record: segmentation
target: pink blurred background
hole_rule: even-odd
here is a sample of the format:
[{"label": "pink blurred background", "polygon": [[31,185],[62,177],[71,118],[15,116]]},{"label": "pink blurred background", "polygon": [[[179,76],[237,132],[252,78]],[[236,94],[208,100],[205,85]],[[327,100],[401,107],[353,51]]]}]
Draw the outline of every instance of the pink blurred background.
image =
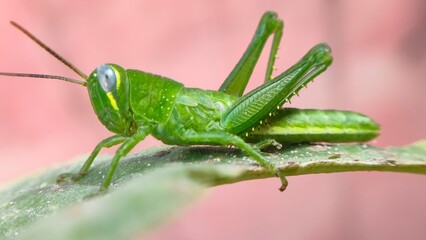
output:
[{"label": "pink blurred background", "polygon": [[[76,77],[73,73],[33,43],[9,24],[10,19],[20,23],[87,74],[101,63],[110,62],[167,76],[182,82],[187,86],[209,89],[217,89],[244,51],[262,14],[267,10],[276,11],[285,22],[284,36],[276,65],[280,73],[300,58],[310,47],[320,42],[328,42],[332,48],[335,60],[331,68],[301,93],[301,97],[294,100],[292,106],[303,108],[331,108],[358,111],[370,116],[382,125],[382,135],[371,144],[382,147],[408,144],[426,137],[426,117],[424,92],[426,88],[426,2],[419,0],[323,1],[207,1],[203,0],[183,1],[111,1],[1,0],[0,5],[0,71],[9,71],[54,74]],[[393,173],[360,172],[356,173],[326,174],[291,177],[289,188],[283,194],[276,191],[278,179],[253,181],[218,187],[209,190],[205,198],[166,226],[151,234],[149,239],[400,239],[426,239],[426,177],[418,175]],[[77,156],[89,153],[98,142],[111,134],[100,124],[92,110],[86,90],[79,86],[58,81],[1,77],[0,101],[0,185],[54,164],[61,164]],[[265,54],[249,85],[250,89],[262,83],[265,66]],[[139,145],[138,150],[162,144],[150,137]]]}]

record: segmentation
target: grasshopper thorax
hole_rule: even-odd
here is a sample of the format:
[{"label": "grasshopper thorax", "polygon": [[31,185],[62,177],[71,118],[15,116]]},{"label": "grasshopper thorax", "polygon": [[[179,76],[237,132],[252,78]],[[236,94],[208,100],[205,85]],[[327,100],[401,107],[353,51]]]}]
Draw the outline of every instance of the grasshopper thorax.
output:
[{"label": "grasshopper thorax", "polygon": [[99,119],[110,131],[121,134],[129,135],[133,132],[132,125],[132,113],[130,109],[129,90],[129,82],[127,76],[126,70],[119,66],[114,64],[103,64],[96,68],[90,75],[87,80],[87,87],[90,97],[92,105]]}]

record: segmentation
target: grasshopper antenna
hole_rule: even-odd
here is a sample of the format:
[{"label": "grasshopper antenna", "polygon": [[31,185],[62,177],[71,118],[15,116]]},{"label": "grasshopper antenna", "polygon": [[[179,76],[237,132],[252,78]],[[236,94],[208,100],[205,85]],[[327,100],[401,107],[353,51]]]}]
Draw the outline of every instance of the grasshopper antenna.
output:
[{"label": "grasshopper antenna", "polygon": [[27,30],[15,22],[14,21],[10,21],[11,24],[27,36],[41,47],[52,55],[80,76],[85,80],[87,80],[87,76],[81,71],[76,67],[69,62],[64,58],[57,53],[33,35]]},{"label": "grasshopper antenna", "polygon": [[53,75],[40,74],[22,73],[1,72],[0,72],[0,75],[6,76],[21,77],[37,78],[52,79],[56,79],[65,81],[85,86],[87,85],[87,83],[82,81],[77,80],[66,77]]},{"label": "grasshopper antenna", "polygon": [[[77,74],[85,80],[87,81],[87,76],[81,71],[76,67],[45,44],[40,40],[37,38],[27,30],[12,20],[10,23],[19,30],[27,36],[41,47],[57,59],[67,66]],[[23,77],[39,78],[56,79],[74,83],[84,86],[87,86],[86,82],[81,81],[65,77],[52,75],[40,74],[17,73],[4,72],[0,72],[0,75],[8,76]]]}]

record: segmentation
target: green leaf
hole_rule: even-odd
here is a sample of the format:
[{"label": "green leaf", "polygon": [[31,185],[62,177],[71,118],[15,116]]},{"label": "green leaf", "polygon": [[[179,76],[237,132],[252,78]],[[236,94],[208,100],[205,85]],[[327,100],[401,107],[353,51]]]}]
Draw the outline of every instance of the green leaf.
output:
[{"label": "green leaf", "polygon": [[[129,239],[137,233],[146,233],[170,219],[201,196],[204,189],[210,186],[237,182],[250,179],[273,177],[271,173],[266,171],[239,150],[219,147],[161,147],[132,155],[122,160],[113,179],[113,184],[107,195],[84,201],[84,197],[92,193],[96,193],[109,166],[110,157],[103,157],[97,160],[88,175],[78,183],[69,185],[56,185],[55,180],[60,173],[77,171],[84,159],[72,165],[49,170],[15,184],[0,192],[0,239]],[[263,153],[288,176],[318,173],[325,173],[351,171],[390,171],[426,174],[426,140],[408,146],[382,149],[363,144],[340,145],[320,144],[287,146],[272,153]],[[279,188],[279,179],[276,184],[270,188]]]}]

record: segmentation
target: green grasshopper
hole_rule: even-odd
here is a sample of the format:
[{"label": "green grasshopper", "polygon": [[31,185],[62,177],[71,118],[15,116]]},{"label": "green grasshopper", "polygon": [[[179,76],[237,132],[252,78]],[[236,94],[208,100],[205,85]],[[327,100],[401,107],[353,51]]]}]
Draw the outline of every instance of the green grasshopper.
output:
[{"label": "green grasshopper", "polygon": [[[281,108],[303,87],[324,71],[332,62],[331,51],[327,44],[319,44],[313,47],[301,60],[284,72],[274,78],[271,77],[278,48],[282,35],[283,23],[274,12],[266,12],[261,19],[253,38],[244,54],[227,78],[217,91],[189,88],[185,88],[182,83],[160,76],[137,70],[125,69],[115,64],[103,64],[96,68],[88,77],[18,24],[10,23],[71,69],[86,81],[80,81],[65,77],[51,75],[1,72],[0,75],[57,79],[74,83],[87,87],[93,108],[99,119],[106,128],[116,134],[101,141],[95,148],[78,173],[65,173],[58,177],[58,182],[76,182],[87,174],[91,165],[101,149],[121,144],[113,158],[109,170],[99,192],[107,191],[115,170],[121,158],[127,155],[132,148],[150,134],[164,143],[172,145],[228,145],[237,147],[249,155],[259,164],[281,179],[280,191],[284,191],[288,183],[284,175],[254,146],[248,143],[259,143],[273,144],[273,140],[283,143],[316,142],[359,142],[371,140],[379,134],[379,125],[365,115],[348,111]],[[266,42],[273,35],[264,84],[244,95],[245,88]]]}]

